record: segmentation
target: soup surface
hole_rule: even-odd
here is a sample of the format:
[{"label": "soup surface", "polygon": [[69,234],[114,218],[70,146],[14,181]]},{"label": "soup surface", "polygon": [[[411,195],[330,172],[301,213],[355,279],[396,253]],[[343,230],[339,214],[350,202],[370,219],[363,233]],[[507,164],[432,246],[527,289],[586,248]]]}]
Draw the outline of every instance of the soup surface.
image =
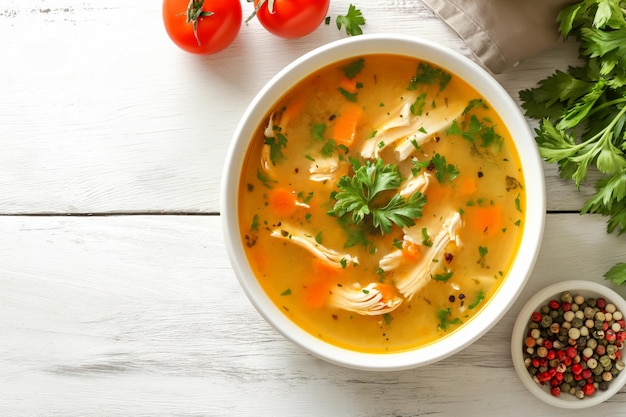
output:
[{"label": "soup surface", "polygon": [[301,81],[276,104],[259,127],[246,156],[239,193],[239,223],[248,258],[261,286],[285,315],[314,336],[343,348],[374,353],[396,352],[427,344],[467,323],[489,301],[505,278],[519,246],[524,225],[525,191],[519,159],[507,129],[488,103],[465,81],[427,62],[395,55],[368,55],[330,65]]}]

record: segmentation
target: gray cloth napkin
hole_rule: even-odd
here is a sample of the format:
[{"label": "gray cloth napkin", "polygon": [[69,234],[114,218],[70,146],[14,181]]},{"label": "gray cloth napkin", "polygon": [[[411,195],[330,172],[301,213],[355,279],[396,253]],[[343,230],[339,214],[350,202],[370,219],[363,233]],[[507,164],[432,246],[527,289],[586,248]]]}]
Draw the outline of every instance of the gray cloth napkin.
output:
[{"label": "gray cloth napkin", "polygon": [[499,73],[518,64],[521,60],[541,51],[554,44],[559,38],[558,27],[556,19],[559,10],[564,6],[573,2],[572,0],[421,0],[427,7],[444,21],[464,39],[477,57],[494,73]]}]

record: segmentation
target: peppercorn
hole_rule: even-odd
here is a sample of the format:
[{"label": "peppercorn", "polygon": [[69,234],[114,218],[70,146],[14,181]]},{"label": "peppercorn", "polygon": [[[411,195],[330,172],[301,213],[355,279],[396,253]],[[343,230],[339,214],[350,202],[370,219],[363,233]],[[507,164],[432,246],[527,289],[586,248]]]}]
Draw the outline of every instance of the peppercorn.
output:
[{"label": "peppercorn", "polygon": [[541,321],[541,326],[545,328],[549,328],[552,323],[552,317],[549,315],[543,315]]},{"label": "peppercorn", "polygon": [[572,297],[572,293],[562,292],[559,300],[552,299],[532,313],[528,325],[528,332],[524,342],[524,362],[529,373],[535,382],[548,386],[553,394],[569,393],[580,398],[593,394],[597,389],[608,388],[608,380],[612,380],[625,367],[620,355],[626,336],[624,316],[614,305],[601,298],[585,298],[579,295]]}]

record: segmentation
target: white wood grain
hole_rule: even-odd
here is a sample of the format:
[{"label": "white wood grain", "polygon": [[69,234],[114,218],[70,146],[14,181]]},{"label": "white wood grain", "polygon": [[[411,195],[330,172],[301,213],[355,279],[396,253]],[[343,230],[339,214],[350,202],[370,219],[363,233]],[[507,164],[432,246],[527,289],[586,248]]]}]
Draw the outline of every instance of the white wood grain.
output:
[{"label": "white wood grain", "polygon": [[[605,236],[601,218],[571,214],[548,216],[545,239],[535,271],[517,302],[493,329],[474,344],[453,357],[427,367],[393,373],[371,373],[341,368],[318,360],[286,341],[262,320],[242,293],[230,268],[221,239],[220,216],[4,217],[0,217],[0,229],[6,242],[0,251],[0,415],[125,416],[217,416],[272,415],[394,416],[441,415],[489,416],[505,415],[566,416],[570,413],[538,403],[522,386],[512,368],[509,352],[510,331],[517,312],[532,293],[551,283],[576,277],[600,282],[607,267],[620,260],[626,250],[626,240]],[[626,389],[593,411],[597,415],[625,416]]]},{"label": "white wood grain", "polygon": [[[3,145],[0,156],[0,213],[182,212],[216,213],[219,209],[218,193],[225,154],[238,119],[253,96],[275,73],[300,55],[320,45],[347,36],[331,25],[323,25],[311,35],[299,40],[282,40],[268,33],[254,20],[243,26],[233,45],[218,55],[207,57],[194,56],[178,50],[167,37],[161,23],[159,1],[88,0],[78,3],[72,0],[5,0],[0,8],[0,87],[0,136]],[[383,0],[359,5],[367,19],[365,33],[400,32],[438,41],[473,59],[471,51],[451,29],[428,12],[420,2]],[[572,48],[559,48],[528,60],[519,67],[496,77],[515,99],[519,90],[530,87],[556,67],[564,67],[576,60]],[[570,210],[580,208],[586,194],[580,195],[569,182],[558,181],[555,169],[548,169],[549,209]],[[347,11],[349,0],[333,0],[329,14],[332,18]],[[251,5],[242,0],[245,14],[251,12]]]},{"label": "white wood grain", "polygon": [[[549,214],[542,250],[531,280],[515,305],[489,333],[459,354],[423,369],[391,373],[369,373],[341,368],[318,360],[286,341],[261,319],[240,290],[224,251],[219,216],[193,213],[218,213],[220,180],[224,156],[237,121],[252,97],[277,71],[302,54],[325,43],[346,36],[330,25],[303,39],[287,41],[268,35],[255,20],[243,28],[234,44],[216,57],[196,57],[178,50],[166,36],[161,23],[160,0],[3,0],[0,5],[0,231],[4,243],[0,247],[0,415],[5,416],[413,416],[428,415],[503,416],[570,416],[567,412],[538,403],[520,384],[509,360],[509,338],[515,315],[530,294],[555,281],[578,278],[603,282],[602,274],[615,263],[625,261],[626,239],[605,234],[605,218],[572,214]],[[401,32],[436,40],[475,60],[471,52],[450,28],[430,14],[418,0],[383,0],[358,4],[367,18],[366,33]],[[576,63],[576,44],[568,43],[554,47],[495,77],[513,97],[557,69]],[[545,165],[549,211],[577,211],[592,191],[592,181],[577,192],[571,183],[559,179],[555,167]],[[592,411],[594,415],[626,416],[626,389]],[[329,16],[345,13],[349,0],[332,0]],[[63,216],[80,213],[154,213],[150,215]],[[164,212],[187,213],[183,216],[157,215]],[[24,213],[57,214],[53,216],[28,216]],[[244,14],[252,7],[243,0]]]}]

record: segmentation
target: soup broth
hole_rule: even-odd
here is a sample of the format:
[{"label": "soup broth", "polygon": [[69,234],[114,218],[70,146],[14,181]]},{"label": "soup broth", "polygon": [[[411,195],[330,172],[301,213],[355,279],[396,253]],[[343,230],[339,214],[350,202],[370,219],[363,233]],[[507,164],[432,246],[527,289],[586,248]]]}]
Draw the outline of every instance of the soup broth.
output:
[{"label": "soup broth", "polygon": [[300,82],[278,102],[258,128],[246,156],[239,193],[239,222],[246,253],[256,277],[273,302],[296,324],[318,338],[347,349],[376,353],[395,352],[426,345],[464,325],[488,303],[505,279],[519,246],[524,225],[525,189],[518,155],[504,123],[485,100],[465,81],[428,62],[396,55],[368,55],[350,59],[325,67]]}]

